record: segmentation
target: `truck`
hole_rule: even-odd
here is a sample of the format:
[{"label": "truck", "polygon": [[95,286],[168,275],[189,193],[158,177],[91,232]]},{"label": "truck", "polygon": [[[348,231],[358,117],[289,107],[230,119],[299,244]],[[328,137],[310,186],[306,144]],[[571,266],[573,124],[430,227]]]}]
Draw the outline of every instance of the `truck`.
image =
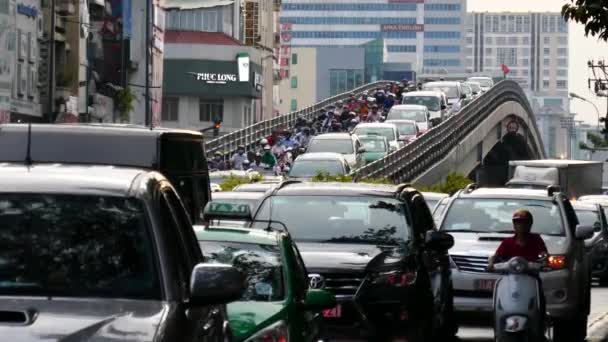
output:
[{"label": "truck", "polygon": [[602,193],[603,167],[603,163],[594,161],[573,160],[557,159],[550,159],[546,160],[531,160],[509,161],[509,180],[506,185],[512,188],[523,188],[544,189],[550,186],[559,186],[560,190],[570,198],[577,198],[583,195],[596,194]]}]

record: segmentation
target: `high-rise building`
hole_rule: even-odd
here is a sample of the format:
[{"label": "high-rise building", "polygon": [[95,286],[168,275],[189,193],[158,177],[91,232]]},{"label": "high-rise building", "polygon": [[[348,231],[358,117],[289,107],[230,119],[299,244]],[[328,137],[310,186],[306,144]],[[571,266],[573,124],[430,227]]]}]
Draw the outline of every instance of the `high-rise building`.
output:
[{"label": "high-rise building", "polygon": [[569,50],[568,45],[568,25],[559,13],[516,13],[502,12],[492,13],[485,12],[467,14],[465,41],[465,70],[468,75],[486,75],[498,78],[503,78],[503,65],[508,68],[507,77],[518,82],[527,94],[536,116],[538,125],[542,135],[547,154],[551,157],[568,156],[570,148],[568,128],[569,120],[563,120],[569,118],[568,77]]},{"label": "high-rise building", "polygon": [[[464,19],[466,15],[466,0],[334,0],[330,2],[323,0],[283,0],[281,22],[285,24],[291,24],[291,47],[322,47],[359,46],[381,39],[384,51],[382,63],[388,73],[398,70],[429,74],[464,73],[463,57],[464,27]],[[381,78],[385,75],[381,73],[375,78]]]}]

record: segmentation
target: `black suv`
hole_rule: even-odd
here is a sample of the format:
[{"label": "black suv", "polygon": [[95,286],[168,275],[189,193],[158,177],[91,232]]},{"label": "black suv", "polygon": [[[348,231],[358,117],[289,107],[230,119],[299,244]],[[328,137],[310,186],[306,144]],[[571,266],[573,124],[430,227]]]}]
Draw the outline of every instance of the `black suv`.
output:
[{"label": "black suv", "polygon": [[327,289],[335,294],[339,303],[337,307],[323,312],[327,322],[326,338],[343,337],[347,335],[365,336],[373,342],[397,337],[408,337],[413,341],[446,340],[458,331],[452,305],[452,285],[447,251],[454,243],[451,236],[437,231],[431,214],[421,194],[407,185],[385,186],[348,183],[302,183],[295,181],[286,181],[264,196],[257,210],[254,225],[261,227],[278,221],[287,228],[298,246],[308,270],[310,287]]},{"label": "black suv", "polygon": [[239,298],[243,292],[244,277],[231,266],[202,264],[203,257],[185,210],[174,189],[161,174],[144,170],[109,166],[47,165],[20,165],[4,163],[0,167],[0,333],[3,341],[60,341],[219,342],[231,339],[224,303]]},{"label": "black suv", "polygon": [[[200,132],[184,130],[157,128],[152,129],[148,127],[132,125],[96,124],[0,124],[0,146],[9,147],[0,149],[0,162],[12,162],[23,163],[28,156],[31,161],[41,163],[54,163],[112,165],[133,167],[159,171],[169,179],[177,190],[193,222],[199,222],[202,210],[210,198],[209,172],[205,155],[203,136]],[[31,153],[27,156],[28,145]]]}]

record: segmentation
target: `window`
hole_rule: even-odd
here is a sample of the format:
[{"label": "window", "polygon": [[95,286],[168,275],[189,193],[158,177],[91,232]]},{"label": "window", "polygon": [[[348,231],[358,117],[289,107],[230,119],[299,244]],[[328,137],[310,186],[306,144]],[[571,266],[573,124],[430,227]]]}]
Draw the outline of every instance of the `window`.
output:
[{"label": "window", "polygon": [[549,138],[548,149],[548,157],[558,157],[556,154],[557,129],[555,127],[550,126],[548,134]]},{"label": "window", "polygon": [[530,32],[530,29],[531,19],[529,15],[525,15],[523,19],[524,23],[523,28],[523,32],[527,32],[526,33]]},{"label": "window", "polygon": [[513,76],[518,76],[518,70],[512,69],[510,71],[510,75]]},{"label": "window", "polygon": [[33,66],[29,66],[28,69],[29,69],[28,82],[29,87],[28,88],[28,95],[30,98],[34,98],[36,93],[36,82],[37,84],[36,70]]},{"label": "window", "polygon": [[486,37],[485,39],[485,43],[489,45],[493,44],[493,38],[491,37]]},{"label": "window", "polygon": [[499,17],[497,16],[493,16],[492,28],[492,32],[497,33],[499,30]]},{"label": "window", "polygon": [[568,59],[564,58],[559,58],[558,60],[557,58],[557,63],[558,67],[567,67],[568,65]]},{"label": "window", "polygon": [[557,31],[561,33],[564,32],[568,32],[568,25],[566,21],[562,18],[558,16],[556,20],[557,20]]},{"label": "window", "polygon": [[447,18],[440,17],[434,18],[436,17],[426,17],[424,20],[424,24],[437,25],[459,25],[461,22],[460,18],[456,17],[445,17]]},{"label": "window", "polygon": [[291,79],[291,87],[292,89],[296,89],[298,86],[298,81],[297,76],[292,76]]},{"label": "window", "polygon": [[543,88],[549,88],[550,86],[550,82],[548,80],[544,80],[543,83]]},{"label": "window", "polygon": [[544,37],[544,39],[543,40],[545,45],[550,45],[551,43],[551,37]]},{"label": "window", "polygon": [[9,13],[9,0],[0,0],[0,13],[8,15]]},{"label": "window", "polygon": [[330,69],[330,94],[331,96],[343,93],[362,85],[364,81],[363,76],[363,70],[357,69]]},{"label": "window", "polygon": [[175,97],[164,97],[162,101],[162,110],[161,117],[162,121],[178,121],[178,116],[179,98]]},{"label": "window", "polygon": [[525,66],[529,66],[529,60],[528,58],[524,58],[523,60],[522,58],[522,65]]},{"label": "window", "polygon": [[548,18],[547,16],[543,16],[542,19],[542,31],[543,33],[547,33],[549,29],[548,28]]},{"label": "window", "polygon": [[486,48],[485,51],[485,53],[489,55],[493,53],[493,49],[491,48]]},{"label": "window", "polygon": [[17,83],[17,94],[22,97],[25,91],[25,88],[22,83],[21,80],[23,75],[21,74],[25,71],[22,70],[22,65],[21,63],[17,63],[16,77]]},{"label": "window", "polygon": [[546,56],[550,56],[550,48],[544,48],[543,50],[543,54]]},{"label": "window", "polygon": [[543,60],[543,65],[546,66],[550,66],[550,59],[546,58]]},{"label": "window", "polygon": [[416,46],[414,45],[387,45],[387,50],[388,52],[401,53],[412,52],[416,52]]},{"label": "window", "polygon": [[[459,39],[460,37],[460,32],[456,31],[426,31],[428,32],[424,32],[424,37],[428,39]],[[466,39],[468,44],[468,40],[470,37]],[[472,43],[472,38],[471,38],[471,42],[469,43]]]},{"label": "window", "polygon": [[424,6],[424,10],[427,11],[460,11],[461,9],[461,5],[459,4],[425,4]]},{"label": "window", "polygon": [[417,4],[405,3],[329,3],[287,3],[283,2],[281,6],[283,11],[417,11]]},{"label": "window", "polygon": [[466,40],[466,44],[473,44],[473,38],[471,37],[467,37]]},{"label": "window", "polygon": [[290,108],[291,111],[296,111],[297,109],[297,101],[296,99],[292,99],[291,101]]},{"label": "window", "polygon": [[561,57],[566,56],[568,56],[568,48],[558,48],[557,51],[557,55]]},{"label": "window", "polygon": [[505,45],[506,43],[506,38],[504,37],[497,37],[496,44],[499,45]]},{"label": "window", "polygon": [[508,32],[512,32],[511,33],[515,32],[515,17],[513,15],[509,15],[508,18]]},{"label": "window", "polygon": [[216,100],[200,99],[199,104],[199,121],[203,122],[208,121],[206,122],[213,121],[223,121],[223,99]]},{"label": "window", "polygon": [[568,89],[567,80],[557,80],[556,85],[557,88],[560,89]]},{"label": "window", "polygon": [[516,19],[516,32],[520,33],[521,32],[523,31],[523,17],[521,16],[517,16]]},{"label": "window", "polygon": [[519,40],[518,37],[509,37],[509,44],[512,45],[517,45]]},{"label": "window", "polygon": [[559,46],[560,45],[567,45],[568,43],[568,37],[566,36],[561,36],[557,38]]},{"label": "window", "polygon": [[554,33],[552,32],[556,32],[556,18],[557,17],[553,16],[549,18],[549,32]]},{"label": "window", "polygon": [[546,77],[550,76],[550,70],[548,69],[543,69],[543,76],[547,76]]},{"label": "window", "polygon": [[424,66],[444,66],[442,67],[451,66],[460,66],[460,60],[458,59],[424,59]]},{"label": "window", "polygon": [[[326,39],[349,38],[369,38],[373,39],[384,38],[391,38],[416,39],[416,32],[408,31],[403,32],[395,31],[382,32],[378,31],[295,31],[291,33],[293,38],[321,38]],[[459,35],[459,32],[453,32],[458,35]]]},{"label": "window", "polygon": [[507,24],[506,17],[505,15],[501,15],[500,18],[500,32],[504,33],[507,32]]},{"label": "window", "polygon": [[522,76],[529,76],[529,72],[528,69],[524,69],[523,71],[522,69]]},{"label": "window", "polygon": [[560,77],[567,77],[568,75],[568,70],[566,69],[558,69],[557,72],[557,76]]},{"label": "window", "polygon": [[4,280],[0,284],[0,295],[7,296],[103,297],[148,300],[161,300],[162,293],[155,260],[156,255],[143,202],[133,198],[94,195],[26,194],[1,194],[0,199],[0,224],[3,236],[3,246],[0,250],[1,268]]},{"label": "window", "polygon": [[297,53],[293,53],[292,56],[291,61],[291,65],[297,65],[298,63],[298,57]]},{"label": "window", "polygon": [[[364,24],[369,25],[394,24],[417,24],[417,18],[413,17],[324,17],[293,17],[280,17],[280,23],[302,24],[311,25],[360,25]],[[452,19],[451,17],[446,19]]]},{"label": "window", "polygon": [[545,98],[544,101],[544,105],[547,106],[554,106],[561,107],[563,104],[563,100],[559,98]]},{"label": "window", "polygon": [[515,48],[497,48],[497,65],[504,64],[508,66],[516,66],[517,64],[517,49]]},{"label": "window", "polygon": [[439,46],[431,45],[426,45],[424,48],[424,52],[445,53],[459,53],[460,51],[460,46],[456,45],[437,45]]}]

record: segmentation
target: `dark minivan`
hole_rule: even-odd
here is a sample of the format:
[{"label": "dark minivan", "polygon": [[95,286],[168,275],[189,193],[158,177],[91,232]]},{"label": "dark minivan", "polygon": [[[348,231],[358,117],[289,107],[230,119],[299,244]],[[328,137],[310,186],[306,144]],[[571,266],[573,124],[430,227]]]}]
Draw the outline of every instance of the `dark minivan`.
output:
[{"label": "dark minivan", "polygon": [[[210,199],[210,191],[208,167],[204,149],[203,135],[199,132],[194,131],[148,127],[132,125],[100,124],[5,124],[0,126],[0,162],[23,162],[27,160],[38,163],[50,163],[112,165],[141,168],[159,171],[166,176],[177,190],[193,222],[200,221],[202,210]],[[30,152],[28,157],[28,145]]]}]

